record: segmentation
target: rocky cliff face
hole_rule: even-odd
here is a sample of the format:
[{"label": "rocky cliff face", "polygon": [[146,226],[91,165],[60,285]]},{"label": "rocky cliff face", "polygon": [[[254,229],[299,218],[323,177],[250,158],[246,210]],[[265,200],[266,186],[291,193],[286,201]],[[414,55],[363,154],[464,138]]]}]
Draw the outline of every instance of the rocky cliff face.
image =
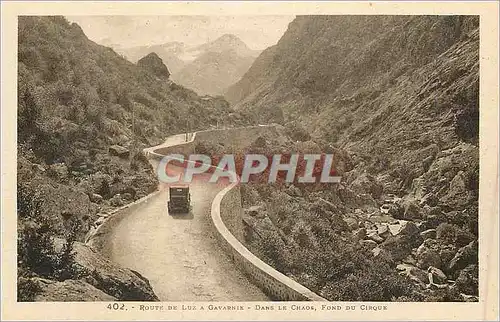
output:
[{"label": "rocky cliff face", "polygon": [[[289,202],[299,209],[321,206],[320,214],[325,213],[331,225],[336,226],[340,221],[332,215],[337,214],[349,225],[340,224],[341,231],[352,233],[359,244],[374,250],[374,254],[396,268],[401,262],[410,265],[407,278],[426,289],[413,299],[465,300],[477,294],[477,234],[479,155],[479,18],[472,16],[306,16],[295,19],[277,45],[264,51],[241,80],[229,89],[226,96],[236,109],[250,111],[262,122],[273,120],[285,125],[300,124],[315,141],[327,143],[347,153],[351,167],[343,175],[343,183],[338,187],[323,191],[318,206],[302,206],[298,192],[286,191],[292,198]],[[303,219],[301,226],[291,219],[281,218],[274,223],[281,231],[282,239],[300,237],[299,231],[305,234],[306,245],[323,239],[310,219]],[[437,281],[442,272],[451,283],[439,288],[430,282],[420,270],[431,270]],[[319,291],[326,296],[335,298],[340,284],[327,282]],[[306,282],[312,273],[306,270],[298,278]],[[276,203],[262,196],[269,210]],[[465,295],[449,295],[458,290]],[[312,197],[301,192],[307,201]],[[306,216],[317,216],[318,210]]]},{"label": "rocky cliff face", "polygon": [[[383,16],[322,16],[318,17],[298,17],[275,47],[268,50],[261,55],[240,82],[231,88],[228,95],[235,108],[254,111],[262,121],[273,119],[281,123],[299,121],[313,137],[324,139],[351,152],[362,166],[374,174],[384,173],[385,190],[391,193],[408,192],[414,179],[433,169],[434,161],[451,149],[460,148],[473,159],[477,158],[478,133],[479,39],[477,17],[446,16]],[[463,173],[477,171],[477,164],[462,164]]]}]

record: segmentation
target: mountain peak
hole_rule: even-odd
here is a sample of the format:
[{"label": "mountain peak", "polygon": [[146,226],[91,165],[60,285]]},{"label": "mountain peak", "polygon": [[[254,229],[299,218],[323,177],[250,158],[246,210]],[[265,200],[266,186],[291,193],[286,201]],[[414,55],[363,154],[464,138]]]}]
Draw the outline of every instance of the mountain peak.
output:
[{"label": "mountain peak", "polygon": [[241,39],[235,35],[233,34],[225,34],[221,36],[216,40],[226,40],[237,41],[241,41]]},{"label": "mountain peak", "polygon": [[147,55],[139,60],[138,59],[137,65],[151,72],[155,75],[161,78],[165,78],[169,79],[170,73],[166,65],[164,64],[162,60],[155,52],[152,52]]},{"label": "mountain peak", "polygon": [[255,57],[259,54],[257,52],[250,49],[240,38],[233,34],[224,34],[215,40],[202,45],[196,48],[196,50],[208,52],[225,52],[234,51],[238,55],[242,57]]}]

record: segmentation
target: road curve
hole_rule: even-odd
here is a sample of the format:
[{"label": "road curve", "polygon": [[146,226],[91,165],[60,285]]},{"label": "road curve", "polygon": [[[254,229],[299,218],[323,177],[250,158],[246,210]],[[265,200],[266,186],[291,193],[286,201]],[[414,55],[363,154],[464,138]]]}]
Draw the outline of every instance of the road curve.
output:
[{"label": "road curve", "polygon": [[[219,245],[210,221],[211,201],[224,186],[198,181],[190,185],[193,210],[189,216],[169,216],[166,205],[168,198],[168,188],[164,185],[160,187],[160,193],[149,199],[124,217],[106,238],[105,246],[109,251],[111,260],[125,267],[135,270],[148,278],[155,292],[161,301],[265,301],[270,300],[259,288],[251,283],[234,265]],[[182,142],[185,138],[179,137],[171,140]]]}]

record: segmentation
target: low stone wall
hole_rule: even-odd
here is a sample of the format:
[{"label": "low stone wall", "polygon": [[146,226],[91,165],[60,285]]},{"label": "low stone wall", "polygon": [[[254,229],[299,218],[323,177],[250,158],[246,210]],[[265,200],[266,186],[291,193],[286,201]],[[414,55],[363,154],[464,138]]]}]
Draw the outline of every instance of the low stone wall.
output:
[{"label": "low stone wall", "polygon": [[241,193],[239,185],[227,191],[222,200],[223,203],[221,209],[219,216],[226,227],[229,231],[239,242],[244,243],[244,236],[243,215],[243,211]]},{"label": "low stone wall", "polygon": [[173,153],[185,155],[193,154],[194,152],[195,144],[194,146],[194,141],[189,141],[184,143],[172,146],[163,146],[156,149],[150,155],[156,158],[156,159],[160,159],[164,156],[169,154],[173,154]]},{"label": "low stone wall", "polygon": [[[232,184],[217,194],[212,203],[211,213],[212,221],[222,246],[226,252],[240,269],[249,277],[251,281],[262,289],[266,293],[276,300],[289,301],[328,301],[285,275],[279,272],[269,265],[265,263],[248,250],[229,230],[224,218],[235,217],[235,213],[242,212],[241,199],[238,184]],[[234,206],[239,204],[239,208]]]}]

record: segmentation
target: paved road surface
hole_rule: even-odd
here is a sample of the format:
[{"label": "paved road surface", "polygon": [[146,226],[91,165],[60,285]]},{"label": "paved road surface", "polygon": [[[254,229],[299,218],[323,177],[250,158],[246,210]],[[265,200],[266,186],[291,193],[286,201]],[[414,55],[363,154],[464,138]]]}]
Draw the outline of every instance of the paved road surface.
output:
[{"label": "paved road surface", "polygon": [[176,217],[168,214],[166,203],[168,199],[168,189],[163,188],[158,195],[150,199],[122,220],[109,236],[107,241],[111,254],[111,260],[123,266],[137,271],[148,278],[155,292],[162,301],[265,301],[269,299],[239,271],[221,249],[210,226],[210,211],[212,199],[222,187],[200,182],[191,184],[192,215]]}]

